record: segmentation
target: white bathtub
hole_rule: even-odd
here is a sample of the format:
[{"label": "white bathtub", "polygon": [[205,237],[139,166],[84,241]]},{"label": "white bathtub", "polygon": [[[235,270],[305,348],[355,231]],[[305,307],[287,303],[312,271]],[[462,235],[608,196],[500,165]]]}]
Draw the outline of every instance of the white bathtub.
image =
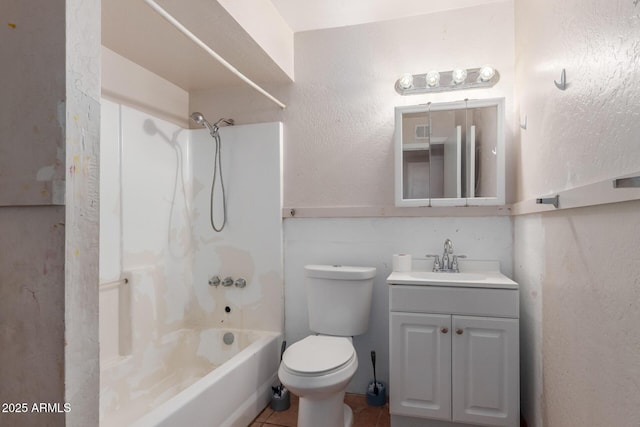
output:
[{"label": "white bathtub", "polygon": [[[126,358],[103,368],[101,391],[101,427],[166,427],[187,426],[191,427],[232,426],[246,427],[268,403],[271,395],[271,386],[277,382],[280,334],[271,332],[216,329],[201,331],[183,329],[164,337],[155,350],[136,359]],[[234,343],[230,345],[223,343],[223,335],[229,332],[234,335]]]}]

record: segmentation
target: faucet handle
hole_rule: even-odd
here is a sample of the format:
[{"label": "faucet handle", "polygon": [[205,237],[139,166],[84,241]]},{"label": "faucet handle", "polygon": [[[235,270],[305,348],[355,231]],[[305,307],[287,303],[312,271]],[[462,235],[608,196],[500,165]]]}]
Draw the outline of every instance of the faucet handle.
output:
[{"label": "faucet handle", "polygon": [[437,272],[441,270],[441,264],[439,255],[425,255],[426,258],[434,258],[434,262],[433,269],[432,271]]},{"label": "faucet handle", "polygon": [[455,272],[459,272],[458,258],[467,258],[467,256],[465,255],[453,255],[453,258],[451,266],[451,270],[452,270]]}]

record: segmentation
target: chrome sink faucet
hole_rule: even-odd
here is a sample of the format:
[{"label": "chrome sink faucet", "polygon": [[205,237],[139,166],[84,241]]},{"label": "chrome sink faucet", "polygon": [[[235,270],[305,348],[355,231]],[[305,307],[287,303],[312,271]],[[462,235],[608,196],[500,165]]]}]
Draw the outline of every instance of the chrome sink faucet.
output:
[{"label": "chrome sink faucet", "polygon": [[467,257],[464,255],[453,255],[453,244],[451,240],[447,238],[444,243],[444,249],[441,262],[439,255],[426,255],[427,258],[434,258],[433,272],[450,272],[459,273],[459,268],[458,259]]},{"label": "chrome sink faucet", "polygon": [[442,270],[447,271],[451,270],[450,269],[450,260],[449,255],[453,255],[453,245],[452,241],[448,238],[444,241],[444,247],[442,259]]}]

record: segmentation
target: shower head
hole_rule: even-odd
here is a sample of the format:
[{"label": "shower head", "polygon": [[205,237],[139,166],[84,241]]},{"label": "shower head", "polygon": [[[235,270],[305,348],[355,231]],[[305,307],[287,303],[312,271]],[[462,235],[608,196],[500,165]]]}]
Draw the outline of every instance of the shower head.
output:
[{"label": "shower head", "polygon": [[203,126],[205,126],[205,123],[207,123],[207,120],[205,119],[203,114],[199,112],[195,112],[191,114],[190,118],[197,124]]},{"label": "shower head", "polygon": [[213,125],[217,127],[218,127],[221,125],[232,126],[234,125],[234,121],[233,119],[229,119],[221,118]]},{"label": "shower head", "polygon": [[211,135],[215,137],[215,136],[217,132],[218,128],[217,126],[213,126],[207,121],[202,113],[198,112],[195,112],[191,114],[190,118],[198,125],[205,127],[207,127]]}]

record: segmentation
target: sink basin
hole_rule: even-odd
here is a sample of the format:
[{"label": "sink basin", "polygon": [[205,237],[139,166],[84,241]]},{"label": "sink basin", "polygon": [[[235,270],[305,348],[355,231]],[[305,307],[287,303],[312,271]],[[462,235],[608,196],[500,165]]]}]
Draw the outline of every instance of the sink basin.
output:
[{"label": "sink basin", "polygon": [[498,271],[475,271],[455,273],[443,272],[421,271],[413,271],[411,272],[392,272],[387,279],[387,283],[391,285],[437,286],[469,287],[488,288],[518,289],[517,283],[513,281]]},{"label": "sink basin", "polygon": [[429,282],[439,282],[437,283],[446,282],[479,282],[485,280],[487,275],[483,273],[472,273],[466,272],[450,273],[423,271],[417,271],[413,272],[405,273],[418,280],[423,280]]}]

